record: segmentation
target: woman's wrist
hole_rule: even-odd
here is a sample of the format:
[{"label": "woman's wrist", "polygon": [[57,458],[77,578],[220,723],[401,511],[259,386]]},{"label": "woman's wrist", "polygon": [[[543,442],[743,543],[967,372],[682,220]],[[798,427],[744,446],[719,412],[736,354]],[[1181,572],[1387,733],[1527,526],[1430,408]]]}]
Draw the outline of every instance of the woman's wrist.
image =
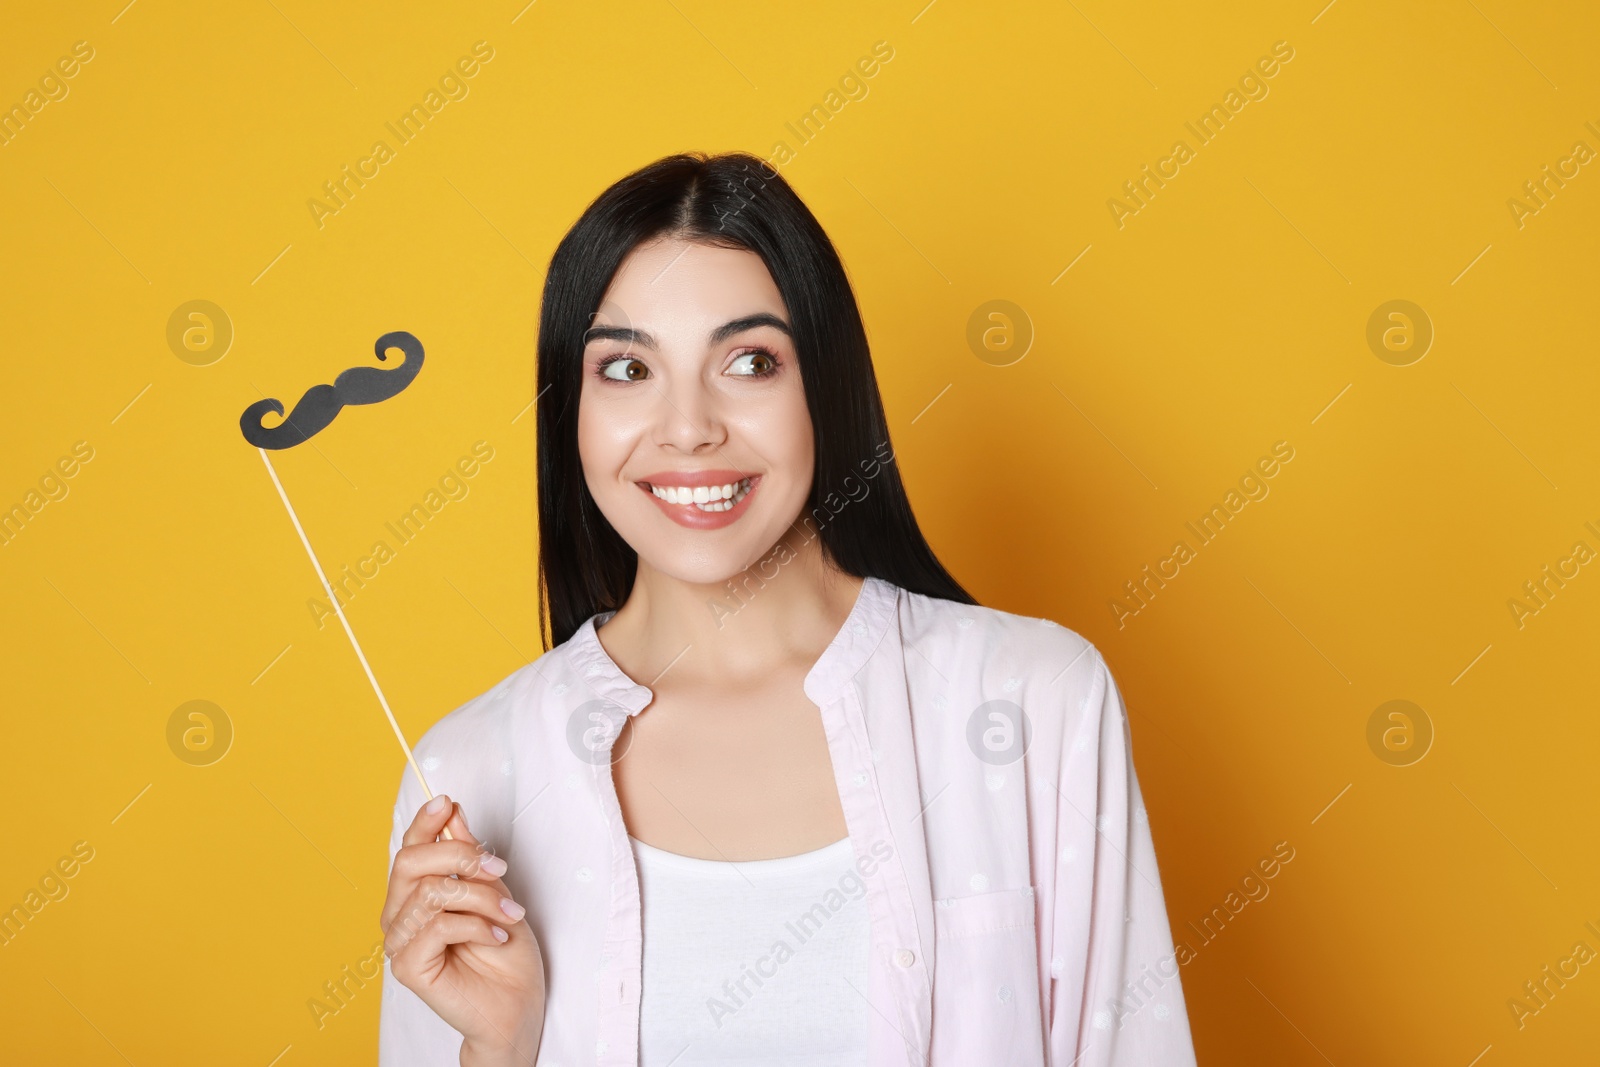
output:
[{"label": "woman's wrist", "polygon": [[497,1040],[491,1043],[477,1042],[467,1039],[463,1041],[459,1059],[461,1067],[533,1067],[542,1035],[542,1016],[538,1023],[505,1040]]}]

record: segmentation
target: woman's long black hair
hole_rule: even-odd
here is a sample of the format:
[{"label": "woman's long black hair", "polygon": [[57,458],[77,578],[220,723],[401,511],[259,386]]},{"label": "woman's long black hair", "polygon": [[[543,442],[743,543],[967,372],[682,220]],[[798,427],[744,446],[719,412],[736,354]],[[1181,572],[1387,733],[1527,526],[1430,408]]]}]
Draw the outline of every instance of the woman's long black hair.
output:
[{"label": "woman's long black hair", "polygon": [[693,153],[665,157],[619,180],[589,206],[560,243],[553,255],[544,287],[537,346],[537,460],[540,561],[541,636],[547,649],[567,641],[592,614],[622,607],[636,578],[637,555],[603,516],[587,488],[580,463],[577,422],[585,334],[620,264],[638,244],[663,236],[748,250],[763,258],[787,309],[814,435],[815,477],[802,517],[814,519],[826,558],[856,577],[877,577],[914,592],[970,604],[977,603],[940,564],[917,525],[893,457],[864,325],[841,261],[819,222],[775,169],[753,155]]}]

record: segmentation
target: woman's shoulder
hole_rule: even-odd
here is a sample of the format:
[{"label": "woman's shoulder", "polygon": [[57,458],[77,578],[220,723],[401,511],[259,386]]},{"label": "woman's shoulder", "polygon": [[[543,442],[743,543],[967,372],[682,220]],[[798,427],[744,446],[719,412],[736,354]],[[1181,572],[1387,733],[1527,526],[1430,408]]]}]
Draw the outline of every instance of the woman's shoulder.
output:
[{"label": "woman's shoulder", "polygon": [[[519,749],[513,743],[516,731],[539,723],[561,695],[580,682],[569,656],[570,642],[551,649],[538,658],[514,670],[487,689],[462,702],[433,723],[413,749],[424,769],[446,763],[473,765],[475,770],[505,769],[497,765]],[[498,767],[490,769],[485,762],[492,756]]]},{"label": "woman's shoulder", "polygon": [[1043,675],[1048,683],[1063,682],[1062,673],[1087,674],[1104,663],[1096,646],[1080,633],[1049,618],[1027,616],[994,608],[903,591],[902,640],[919,651],[935,649],[954,663],[989,664],[1020,679]]},{"label": "woman's shoulder", "polygon": [[[502,844],[508,840],[517,796],[530,787],[535,789],[552,774],[563,751],[555,733],[565,730],[563,693],[583,685],[565,646],[557,646],[533,661],[510,672],[489,688],[467,699],[439,718],[413,746],[413,756],[433,795],[446,794],[461,804],[480,840]],[[397,848],[401,833],[425,798],[411,769],[402,767],[394,817],[395,833],[390,849]]]},{"label": "woman's shoulder", "polygon": [[902,600],[901,633],[908,673],[915,672],[943,698],[945,706],[980,708],[999,700],[1022,708],[1038,742],[1053,750],[1087,730],[1097,730],[1105,711],[1113,678],[1098,648],[1085,636],[1053,620],[916,594],[907,594]]}]

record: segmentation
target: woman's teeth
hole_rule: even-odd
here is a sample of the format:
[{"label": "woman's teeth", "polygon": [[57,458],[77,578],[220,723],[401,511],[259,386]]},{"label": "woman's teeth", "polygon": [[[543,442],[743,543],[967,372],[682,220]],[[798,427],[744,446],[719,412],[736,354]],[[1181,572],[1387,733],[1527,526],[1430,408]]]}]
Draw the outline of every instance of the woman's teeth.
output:
[{"label": "woman's teeth", "polygon": [[706,512],[726,511],[737,505],[751,489],[751,478],[744,478],[737,482],[716,486],[684,487],[666,487],[651,485],[650,489],[655,496],[671,504],[693,504],[700,510]]}]

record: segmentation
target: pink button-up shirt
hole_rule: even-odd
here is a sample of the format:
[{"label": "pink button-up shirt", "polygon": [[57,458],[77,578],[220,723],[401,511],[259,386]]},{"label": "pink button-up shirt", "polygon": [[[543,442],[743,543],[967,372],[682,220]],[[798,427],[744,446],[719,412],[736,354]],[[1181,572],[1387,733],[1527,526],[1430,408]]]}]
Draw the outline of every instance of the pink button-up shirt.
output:
[{"label": "pink button-up shirt", "polygon": [[[844,625],[805,678],[804,689],[819,711],[871,921],[867,1062],[877,1067],[1183,1067],[1194,1063],[1191,1035],[1149,827],[1131,757],[1129,729],[1119,692],[1100,653],[1083,637],[1052,622],[910,593],[881,579],[867,579]],[[475,834],[509,863],[504,882],[526,910],[546,963],[547,1007],[539,1067],[637,1067],[642,947],[639,881],[611,772],[610,749],[625,718],[647,707],[653,694],[620,671],[595,636],[603,614],[589,619],[571,639],[445,716],[414,749],[433,789],[460,801]],[[385,969],[379,1060],[386,1067],[457,1064],[461,1038]],[[424,797],[408,770],[401,779],[390,846],[391,859]]]}]

